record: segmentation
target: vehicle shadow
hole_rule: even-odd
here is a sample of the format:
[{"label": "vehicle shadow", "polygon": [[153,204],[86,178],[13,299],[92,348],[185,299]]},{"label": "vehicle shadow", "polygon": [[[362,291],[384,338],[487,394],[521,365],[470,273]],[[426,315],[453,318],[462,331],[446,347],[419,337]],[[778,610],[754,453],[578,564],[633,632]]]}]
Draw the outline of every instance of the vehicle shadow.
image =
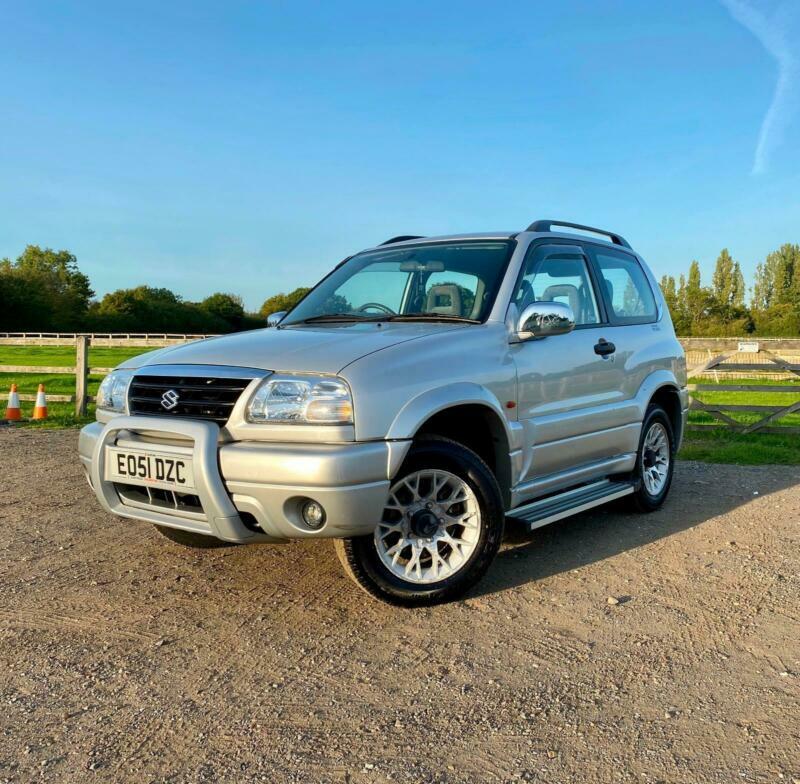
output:
[{"label": "vehicle shadow", "polygon": [[792,466],[740,466],[679,462],[667,503],[657,512],[644,514],[628,511],[622,500],[557,522],[531,532],[519,521],[508,518],[504,544],[488,574],[471,592],[471,596],[481,596],[510,589],[591,564],[695,527],[766,495],[800,484],[800,468]]}]

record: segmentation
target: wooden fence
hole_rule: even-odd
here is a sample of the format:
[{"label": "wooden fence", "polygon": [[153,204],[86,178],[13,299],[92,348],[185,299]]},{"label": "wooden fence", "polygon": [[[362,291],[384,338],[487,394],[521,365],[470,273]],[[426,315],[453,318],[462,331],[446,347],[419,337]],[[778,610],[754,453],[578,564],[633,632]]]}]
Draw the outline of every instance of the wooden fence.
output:
[{"label": "wooden fence", "polygon": [[[75,347],[76,359],[74,366],[30,366],[0,365],[0,373],[49,374],[75,375],[75,395],[56,395],[48,394],[48,400],[54,402],[74,402],[76,415],[81,416],[86,414],[88,402],[94,402],[94,397],[87,394],[88,378],[90,374],[100,375],[110,372],[111,368],[89,367],[89,345],[151,348],[179,344],[188,341],[212,336],[208,335],[107,333],[99,334],[38,333],[0,333],[0,345],[13,345]],[[22,394],[18,397],[23,401],[34,401],[37,396]]]},{"label": "wooden fence", "polygon": [[0,332],[0,345],[70,346],[75,345],[78,338],[87,338],[91,344],[97,347],[123,346],[138,347],[159,347],[217,336],[205,334],[157,333],[60,333]]}]

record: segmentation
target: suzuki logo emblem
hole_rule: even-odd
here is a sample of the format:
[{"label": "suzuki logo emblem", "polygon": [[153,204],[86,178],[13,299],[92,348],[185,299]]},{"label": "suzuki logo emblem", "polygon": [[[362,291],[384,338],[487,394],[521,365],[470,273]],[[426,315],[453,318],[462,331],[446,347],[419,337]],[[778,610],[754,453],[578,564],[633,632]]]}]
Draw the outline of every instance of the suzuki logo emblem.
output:
[{"label": "suzuki logo emblem", "polygon": [[162,394],[161,401],[162,407],[167,410],[171,410],[176,407],[180,399],[178,394],[174,389],[169,389]]}]

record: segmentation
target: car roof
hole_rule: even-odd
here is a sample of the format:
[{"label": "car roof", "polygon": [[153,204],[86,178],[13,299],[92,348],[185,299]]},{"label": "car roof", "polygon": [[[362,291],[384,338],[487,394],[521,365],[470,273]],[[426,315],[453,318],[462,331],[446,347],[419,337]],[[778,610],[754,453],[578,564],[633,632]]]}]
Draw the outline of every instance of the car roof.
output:
[{"label": "car roof", "polygon": [[633,250],[598,237],[559,231],[538,232],[524,231],[496,231],[494,232],[480,232],[422,237],[417,237],[385,243],[363,250],[372,250],[380,248],[401,247],[442,242],[481,240],[505,240],[519,238],[528,238],[563,239],[575,241],[586,241],[620,250]]}]

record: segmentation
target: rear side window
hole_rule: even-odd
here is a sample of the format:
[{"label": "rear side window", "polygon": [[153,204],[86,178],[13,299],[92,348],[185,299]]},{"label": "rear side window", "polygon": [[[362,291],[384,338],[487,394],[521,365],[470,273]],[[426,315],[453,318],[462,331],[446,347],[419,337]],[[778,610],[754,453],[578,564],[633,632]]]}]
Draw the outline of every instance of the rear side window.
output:
[{"label": "rear side window", "polygon": [[622,324],[650,323],[657,320],[657,306],[649,283],[644,272],[636,258],[627,254],[601,248],[593,247],[591,251],[598,269],[601,284],[612,322]]}]

